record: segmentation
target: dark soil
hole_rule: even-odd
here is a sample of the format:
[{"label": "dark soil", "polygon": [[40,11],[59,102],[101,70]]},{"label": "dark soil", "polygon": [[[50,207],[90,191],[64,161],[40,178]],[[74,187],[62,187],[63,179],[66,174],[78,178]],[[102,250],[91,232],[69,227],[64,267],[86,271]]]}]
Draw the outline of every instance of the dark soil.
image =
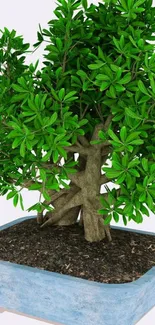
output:
[{"label": "dark soil", "polygon": [[46,270],[74,276],[94,281],[109,283],[119,283],[130,282],[137,279],[147,272],[151,267],[155,266],[155,236],[139,234],[118,230],[111,230],[113,241],[104,240],[98,243],[88,243],[84,238],[83,228],[77,225],[66,227],[52,227],[41,229],[37,224],[35,219],[30,219],[13,226],[0,232],[0,260],[3,260],[35,267]]}]

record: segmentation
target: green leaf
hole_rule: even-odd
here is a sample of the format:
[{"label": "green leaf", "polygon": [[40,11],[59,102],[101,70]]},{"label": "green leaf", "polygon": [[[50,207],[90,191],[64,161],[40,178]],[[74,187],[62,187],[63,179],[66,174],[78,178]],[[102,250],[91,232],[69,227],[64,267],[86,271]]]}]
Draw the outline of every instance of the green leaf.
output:
[{"label": "green leaf", "polygon": [[40,190],[42,187],[42,183],[40,184],[34,183],[36,184],[31,184],[28,189],[29,190]]},{"label": "green leaf", "polygon": [[131,176],[128,172],[126,176],[126,181],[127,189],[131,189],[133,185],[133,177],[131,177]]},{"label": "green leaf", "polygon": [[57,162],[59,158],[59,154],[58,150],[54,150],[52,155],[53,161],[55,164]]},{"label": "green leaf", "polygon": [[101,209],[97,211],[99,215],[100,214],[103,215],[107,215],[109,211],[108,209]]},{"label": "green leaf", "polygon": [[55,138],[54,140],[54,144],[55,144],[61,141],[65,136],[65,135],[63,132],[62,134],[58,134]]},{"label": "green leaf", "polygon": [[129,35],[129,38],[131,42],[134,46],[135,47],[137,48],[137,44],[136,43],[131,35]]},{"label": "green leaf", "polygon": [[40,174],[40,177],[45,183],[46,179],[46,171],[43,169],[41,169],[39,170]]},{"label": "green leaf", "polygon": [[82,0],[82,6],[83,6],[86,11],[88,7],[88,4],[87,0]]},{"label": "green leaf", "polygon": [[105,56],[100,46],[98,46],[98,58],[104,60],[105,60]]},{"label": "green leaf", "polygon": [[42,193],[45,200],[50,201],[51,201],[51,196],[44,190]]},{"label": "green leaf", "polygon": [[109,87],[109,82],[102,82],[100,87],[100,91],[103,91]]},{"label": "green leaf", "polygon": [[15,91],[22,93],[24,93],[29,92],[23,88],[22,87],[15,84],[13,84],[12,87]]},{"label": "green leaf", "polygon": [[24,99],[27,100],[29,95],[26,95],[28,94],[24,92],[24,93],[21,94],[21,93],[17,95],[13,95],[11,98],[11,103],[15,103],[20,101]]},{"label": "green leaf", "polygon": [[127,131],[126,126],[123,126],[120,131],[120,137],[123,143],[124,141],[125,143],[127,136]]},{"label": "green leaf", "polygon": [[99,138],[103,140],[106,140],[106,136],[103,131],[100,130],[98,133]]},{"label": "green leaf", "polygon": [[130,143],[130,141],[131,141],[138,138],[138,137],[141,132],[131,132],[133,133],[129,134],[126,140],[126,143]]},{"label": "green leaf", "polygon": [[40,160],[43,162],[44,162],[48,161],[51,156],[52,153],[51,149],[50,151],[46,153],[46,155]]},{"label": "green leaf", "polygon": [[146,202],[150,210],[153,210],[154,203],[153,202],[152,196],[148,193],[147,192],[147,197]]},{"label": "green leaf", "polygon": [[95,141],[90,141],[90,143],[91,145],[96,144],[101,144],[103,142],[100,140],[93,140]]},{"label": "green leaf", "polygon": [[59,67],[55,72],[57,79],[59,79],[62,73],[62,69],[63,71],[62,67]]},{"label": "green leaf", "polygon": [[63,47],[63,44],[61,39],[57,37],[56,40],[56,45],[59,51],[61,52]]},{"label": "green leaf", "polygon": [[72,96],[74,97],[71,97],[65,100],[67,102],[75,101],[75,100],[79,98],[76,96]]},{"label": "green leaf", "polygon": [[130,168],[132,169],[129,169],[130,174],[131,174],[136,177],[140,177],[140,175],[137,170]]},{"label": "green leaf", "polygon": [[120,68],[116,65],[112,64],[110,64],[110,68],[113,70],[111,71],[118,72],[119,69],[122,69]]},{"label": "green leaf", "polygon": [[76,74],[79,76],[83,79],[87,79],[88,78],[86,73],[82,70],[78,70]]},{"label": "green leaf", "polygon": [[123,85],[115,84],[115,86],[114,86],[116,90],[116,91],[121,92],[125,90],[125,87],[121,86]]},{"label": "green leaf", "polygon": [[64,188],[66,189],[70,189],[70,186],[62,180],[60,180],[60,184],[63,185]]},{"label": "green leaf", "polygon": [[55,100],[57,100],[59,103],[59,98],[57,94],[53,88],[51,88],[51,92]]},{"label": "green leaf", "polygon": [[88,123],[88,120],[86,119],[82,119],[84,120],[79,121],[79,125],[80,127]]},{"label": "green leaf", "polygon": [[70,92],[64,97],[64,101],[68,100],[69,99],[74,96],[77,92],[76,91],[72,91]]},{"label": "green leaf", "polygon": [[[20,124],[19,126],[16,122],[10,121],[9,123],[8,121],[8,126],[10,126],[20,133],[22,134],[22,130],[20,126]],[[12,133],[11,131],[10,133]]]},{"label": "green leaf", "polygon": [[20,147],[20,154],[24,159],[25,155],[25,139],[24,139],[21,144]]},{"label": "green leaf", "polygon": [[146,200],[146,192],[145,192],[141,193],[141,195],[139,197],[139,202],[145,202]]},{"label": "green leaf", "polygon": [[20,196],[20,205],[22,210],[24,211],[23,199],[21,193],[20,194],[19,198]]},{"label": "green leaf", "polygon": [[55,209],[51,207],[51,206],[44,203],[42,203],[42,207],[49,211],[53,211]]},{"label": "green leaf", "polygon": [[120,50],[121,50],[120,47],[120,45],[118,41],[115,37],[113,37],[113,41],[117,49],[118,48]]},{"label": "green leaf", "polygon": [[18,193],[14,196],[13,200],[13,204],[15,208],[16,207],[18,203],[19,197]]},{"label": "green leaf", "polygon": [[63,87],[61,90],[60,88],[58,95],[60,100],[62,101],[64,99],[65,93],[65,89]]},{"label": "green leaf", "polygon": [[137,119],[141,120],[143,119],[136,114],[130,109],[127,107],[125,109],[125,113],[129,116],[133,118],[133,119]]},{"label": "green leaf", "polygon": [[132,145],[140,145],[144,143],[145,142],[141,139],[136,139],[138,140],[134,140],[129,143]]},{"label": "green leaf", "polygon": [[[108,169],[110,170],[106,172],[106,176],[109,178],[115,178],[119,177],[122,173],[122,171],[117,171]],[[104,169],[105,171],[105,168]]]},{"label": "green leaf", "polygon": [[152,164],[150,168],[150,170],[151,174],[155,172],[155,164]]},{"label": "green leaf", "polygon": [[114,160],[112,162],[112,166],[115,167],[113,168],[119,171],[122,171],[123,169],[121,164]]},{"label": "green leaf", "polygon": [[12,198],[16,195],[17,191],[13,190],[14,191],[9,192],[6,199],[8,200]]},{"label": "green leaf", "polygon": [[112,85],[111,84],[109,91],[109,93],[112,98],[116,98],[116,94],[115,87]]},{"label": "green leaf", "polygon": [[119,185],[124,182],[125,178],[126,178],[126,174],[124,173],[120,176],[119,176],[116,182],[116,184],[120,184]]},{"label": "green leaf", "polygon": [[118,154],[115,152],[114,151],[112,155],[113,161],[115,161],[119,164],[121,165],[121,159],[119,155],[120,154]]},{"label": "green leaf", "polygon": [[143,181],[143,185],[145,188],[148,184],[148,176],[146,176]]},{"label": "green leaf", "polygon": [[149,212],[147,208],[143,205],[141,205],[141,212],[145,215],[149,217]]},{"label": "green leaf", "polygon": [[141,81],[143,80],[139,80],[138,82],[138,86],[141,92],[145,94],[145,95],[149,95],[147,90],[143,82]]},{"label": "green leaf", "polygon": [[131,215],[133,212],[133,206],[131,202],[127,201],[125,201],[126,205],[124,209],[123,210],[123,214],[126,215]]},{"label": "green leaf", "polygon": [[64,168],[67,174],[75,174],[77,171],[77,169],[71,168],[66,168],[68,167]]},{"label": "green leaf", "polygon": [[126,84],[130,82],[131,80],[131,73],[127,73],[123,78],[118,81],[118,83],[122,84]]},{"label": "green leaf", "polygon": [[136,8],[145,2],[147,0],[139,0],[135,2],[133,6],[133,8]]},{"label": "green leaf", "polygon": [[55,124],[53,123],[57,120],[58,116],[57,112],[54,112],[50,119],[48,123],[48,126],[51,126],[53,124]]},{"label": "green leaf", "polygon": [[148,159],[144,158],[142,158],[142,166],[145,172],[146,171],[147,173],[148,169]]},{"label": "green leaf", "polygon": [[120,143],[121,143],[121,142],[114,132],[110,129],[108,130],[108,134],[115,142]]},{"label": "green leaf", "polygon": [[110,206],[108,202],[104,199],[103,195],[101,196],[100,197],[100,201],[103,206],[104,207],[108,209],[110,208]]},{"label": "green leaf", "polygon": [[98,74],[96,77],[97,80],[102,81],[108,81],[109,83],[110,79],[109,76],[108,76],[104,74]]},{"label": "green leaf", "polygon": [[104,225],[110,224],[112,217],[111,213],[110,215],[108,215],[104,221]]},{"label": "green leaf", "polygon": [[127,224],[127,219],[123,214],[123,222],[126,227]]},{"label": "green leaf", "polygon": [[57,146],[57,149],[60,155],[66,159],[67,159],[67,152],[61,147]]},{"label": "green leaf", "polygon": [[118,213],[114,212],[113,213],[113,218],[116,223],[120,222],[119,221],[119,217]]},{"label": "green leaf", "polygon": [[99,62],[95,64],[92,64],[88,65],[88,68],[91,70],[96,70],[102,67],[104,64],[103,62]]},{"label": "green leaf", "polygon": [[129,159],[128,154],[125,154],[122,158],[122,163],[123,167],[125,167],[126,168],[128,164]]},{"label": "green leaf", "polygon": [[136,159],[135,159],[129,162],[128,167],[129,168],[135,167],[136,166],[140,164],[140,162],[138,158]]},{"label": "green leaf", "polygon": [[71,146],[71,143],[70,143],[66,141],[61,141],[60,140],[59,145],[64,146]]},{"label": "green leaf", "polygon": [[140,211],[137,210],[136,213],[136,222],[139,223],[137,224],[142,223],[143,219],[142,215],[141,215]]},{"label": "green leaf", "polygon": [[19,146],[19,143],[20,145],[23,140],[23,137],[17,137],[19,138],[15,138],[12,145],[12,149],[14,149]]}]

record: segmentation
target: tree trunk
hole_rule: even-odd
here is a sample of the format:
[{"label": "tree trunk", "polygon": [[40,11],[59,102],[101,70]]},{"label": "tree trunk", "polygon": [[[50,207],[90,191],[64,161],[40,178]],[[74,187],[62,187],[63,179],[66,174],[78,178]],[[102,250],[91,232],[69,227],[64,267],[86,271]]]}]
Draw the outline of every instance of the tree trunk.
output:
[{"label": "tree trunk", "polygon": [[[100,241],[106,237],[107,237],[110,242],[111,238],[110,231],[110,226],[108,225],[105,226],[103,216],[96,212],[102,208],[100,201],[100,192],[102,181],[104,182],[104,177],[101,173],[101,168],[103,161],[103,150],[102,146],[91,146],[87,148],[87,155],[85,156],[82,149],[82,153],[79,158],[80,163],[79,168],[76,174],[69,175],[71,180],[70,189],[66,195],[66,193],[61,196],[56,200],[52,203],[56,210],[46,213],[47,220],[43,223],[41,227],[44,227],[48,225],[68,225],[72,224],[76,222],[80,211],[81,212],[80,225],[84,225],[85,238],[87,241],[92,242]],[[97,135],[99,130],[102,128],[100,124],[95,130],[93,135],[92,140],[98,139]],[[106,177],[105,179],[105,184],[109,181]]]},{"label": "tree trunk", "polygon": [[107,236],[109,240],[111,240],[110,227],[104,225],[104,221],[103,216],[97,213],[97,209],[98,210],[102,208],[100,201],[101,176],[101,171],[102,159],[100,150],[92,150],[90,155],[87,158],[85,165],[85,170],[76,174],[70,177],[74,180],[70,184],[70,188],[67,193],[63,194],[56,199],[52,204],[56,210],[49,212],[47,212],[42,227],[46,225],[52,225],[65,226],[70,225],[76,223],[80,212],[81,212],[81,216],[79,224],[84,226],[85,239],[90,242],[94,242],[99,241],[103,239]]}]

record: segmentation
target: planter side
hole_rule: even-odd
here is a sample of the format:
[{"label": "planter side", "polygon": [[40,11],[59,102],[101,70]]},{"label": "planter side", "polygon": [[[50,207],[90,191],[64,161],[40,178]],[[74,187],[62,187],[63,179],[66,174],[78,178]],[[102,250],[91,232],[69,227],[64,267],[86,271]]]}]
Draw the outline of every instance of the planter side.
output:
[{"label": "planter side", "polygon": [[[0,307],[11,310],[15,310],[18,312],[37,317],[50,321],[54,321],[66,325],[135,325],[137,321],[145,315],[155,304],[155,266],[139,279],[130,283],[122,284],[108,284],[93,282],[66,275],[63,275],[13,263],[0,261]],[[0,227],[0,231],[27,219],[26,217],[14,221],[5,225]],[[34,216],[27,218],[35,218]]]}]

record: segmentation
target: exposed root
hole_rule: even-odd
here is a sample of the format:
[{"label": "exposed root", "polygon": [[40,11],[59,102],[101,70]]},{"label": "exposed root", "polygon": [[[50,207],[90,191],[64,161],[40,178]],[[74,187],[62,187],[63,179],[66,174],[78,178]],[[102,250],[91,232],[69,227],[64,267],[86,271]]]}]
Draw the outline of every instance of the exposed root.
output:
[{"label": "exposed root", "polygon": [[[72,208],[83,205],[82,204],[82,200],[81,191],[79,191],[74,195],[70,198],[70,199],[63,207],[59,208],[59,211],[54,211],[51,213],[51,217],[44,223],[41,226],[41,228],[45,227],[45,226],[57,224],[63,217],[66,212]],[[49,214],[47,211],[47,215],[49,215],[50,211]]]},{"label": "exposed root", "polygon": [[110,225],[104,225],[105,232],[107,237],[109,241],[112,241],[112,239],[110,231]]}]

